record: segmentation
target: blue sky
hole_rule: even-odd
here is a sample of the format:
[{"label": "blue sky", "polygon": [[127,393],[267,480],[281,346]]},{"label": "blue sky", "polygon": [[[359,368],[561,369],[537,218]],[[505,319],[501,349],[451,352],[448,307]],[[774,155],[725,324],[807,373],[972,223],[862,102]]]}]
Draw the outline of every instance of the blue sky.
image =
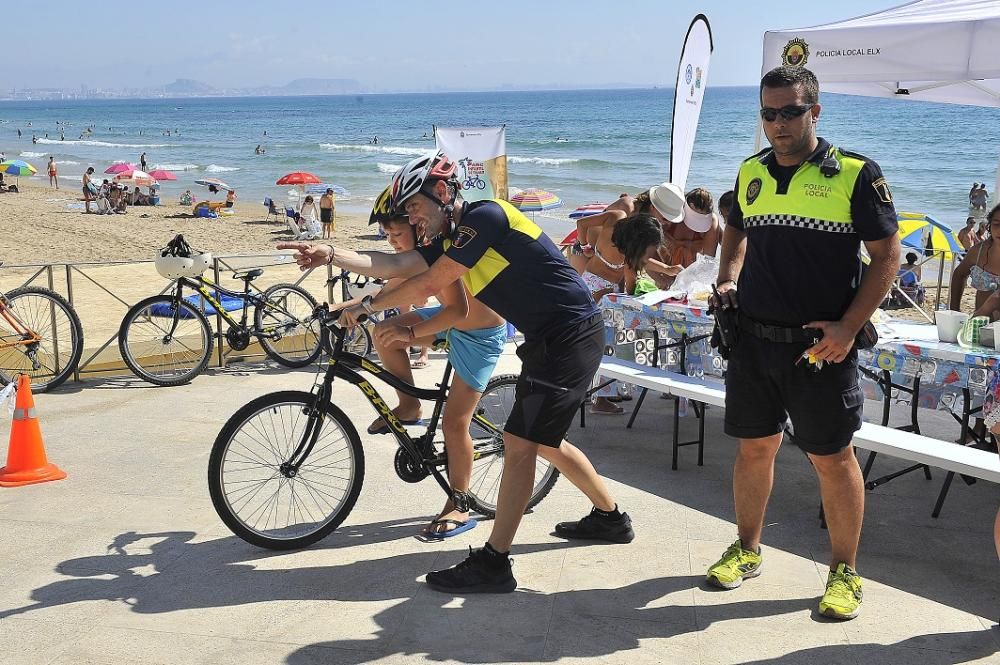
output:
[{"label": "blue sky", "polygon": [[35,3],[15,2],[4,6],[7,42],[32,56],[21,60],[6,58],[0,74],[0,87],[156,87],[180,77],[202,80],[219,88],[282,84],[299,77],[354,78],[370,89],[478,88],[556,83],[577,88],[611,83],[667,85],[673,80],[681,42],[692,17],[700,11],[709,17],[715,41],[710,85],[751,85],[759,78],[761,38],[764,30],[817,25],[902,4],[902,0],[839,0],[835,2],[787,2],[718,0],[552,1],[499,0],[495,3],[477,2],[428,3],[375,0],[347,2],[295,1],[173,0],[145,5],[88,3],[49,0]]}]

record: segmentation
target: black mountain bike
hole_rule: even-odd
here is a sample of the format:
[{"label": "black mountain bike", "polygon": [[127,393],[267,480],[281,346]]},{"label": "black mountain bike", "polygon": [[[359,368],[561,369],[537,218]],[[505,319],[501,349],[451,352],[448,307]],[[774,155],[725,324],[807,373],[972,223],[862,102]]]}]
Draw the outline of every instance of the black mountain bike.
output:
[{"label": "black mountain bike", "polygon": [[[208,483],[212,502],[221,519],[235,534],[253,545],[278,550],[301,548],[316,542],[335,530],[352,511],[364,481],[365,459],[360,437],[350,418],[331,401],[333,382],[338,377],[359,388],[376,411],[389,425],[399,445],[393,462],[397,476],[412,484],[432,475],[447,496],[453,495],[445,473],[447,462],[443,442],[434,439],[448,391],[453,366],[446,364],[442,380],[434,390],[415,387],[362,357],[344,350],[346,329],[335,325],[339,312],[328,313],[321,307],[315,316],[322,321],[323,335],[331,335],[333,351],[325,372],[310,392],[284,391],[261,396],[242,407],[228,420],[213,445],[208,466]],[[504,462],[503,428],[513,405],[517,375],[503,375],[492,378],[482,395],[469,429],[475,448],[469,495],[470,506],[486,517],[494,516]],[[426,431],[415,438],[408,433],[373,386],[359,372],[368,372],[408,395],[435,403]],[[534,485],[528,507],[536,505],[550,492],[560,472],[539,456],[536,464]]]},{"label": "black mountain bike", "polygon": [[[321,335],[312,315],[318,302],[304,288],[291,284],[276,284],[263,291],[252,289],[251,282],[263,274],[263,268],[235,271],[232,278],[244,281],[243,292],[226,289],[203,277],[176,279],[173,293],[146,298],[129,309],[121,324],[118,337],[121,356],[128,367],[139,377],[156,385],[173,386],[189,382],[204,370],[211,356],[214,334],[199,299],[210,304],[229,325],[228,331],[218,333],[234,351],[245,350],[255,337],[269,358],[287,367],[303,367],[314,361],[321,352]],[[220,301],[226,298],[238,305],[243,312],[237,321]],[[184,287],[199,294],[193,301],[184,297]],[[250,307],[254,309],[253,326],[247,326]]]}]

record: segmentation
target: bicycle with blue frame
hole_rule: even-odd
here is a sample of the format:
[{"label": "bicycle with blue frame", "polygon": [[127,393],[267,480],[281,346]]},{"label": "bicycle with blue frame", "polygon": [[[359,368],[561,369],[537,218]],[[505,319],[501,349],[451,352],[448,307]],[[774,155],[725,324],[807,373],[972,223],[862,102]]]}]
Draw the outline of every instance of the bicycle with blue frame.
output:
[{"label": "bicycle with blue frame", "polygon": [[[213,444],[208,467],[208,482],[212,503],[221,519],[237,536],[256,546],[279,550],[302,548],[318,541],[336,529],[348,517],[360,493],[365,473],[365,457],[359,433],[349,416],[333,401],[333,386],[336,378],[358,388],[380,417],[387,423],[399,446],[394,457],[394,471],[404,482],[415,483],[432,476],[444,492],[458,502],[467,496],[469,507],[488,517],[494,516],[504,461],[503,429],[513,405],[517,375],[493,376],[483,392],[470,425],[474,461],[469,492],[457,496],[446,479],[447,455],[442,440],[435,440],[453,369],[449,361],[436,388],[421,388],[400,379],[382,367],[346,349],[347,329],[336,325],[340,311],[328,312],[325,306],[318,309],[316,316],[332,350],[325,372],[318,374],[311,391],[283,391],[260,396],[239,409],[225,424]],[[435,404],[425,432],[415,437],[404,428],[379,393],[361,373],[371,374],[403,393]],[[559,476],[558,470],[539,456],[528,508],[538,504],[549,492]]]},{"label": "bicycle with blue frame", "polygon": [[[157,257],[157,268],[163,276],[174,281],[172,292],[146,298],[130,308],[121,323],[118,338],[121,356],[131,371],[148,382],[163,386],[174,386],[189,382],[203,371],[209,361],[216,335],[235,351],[245,350],[255,338],[267,356],[283,366],[295,368],[311,364],[321,353],[320,331],[312,315],[318,303],[306,289],[294,284],[276,284],[262,291],[251,284],[265,272],[260,268],[233,271],[233,279],[244,281],[240,291],[223,287],[200,274],[212,266],[211,254],[192,251],[179,234]],[[229,328],[214,335],[206,314],[218,313]],[[228,309],[241,310],[238,319]],[[252,324],[249,319],[251,308],[254,314]],[[185,289],[193,293],[185,297]]]}]

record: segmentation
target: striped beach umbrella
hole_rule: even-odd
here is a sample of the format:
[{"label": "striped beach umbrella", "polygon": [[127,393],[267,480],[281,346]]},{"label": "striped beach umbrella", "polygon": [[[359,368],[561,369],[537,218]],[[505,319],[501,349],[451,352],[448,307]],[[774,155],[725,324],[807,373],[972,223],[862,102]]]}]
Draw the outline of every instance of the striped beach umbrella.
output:
[{"label": "striped beach umbrella", "polygon": [[568,215],[572,219],[582,218],[602,213],[609,204],[605,203],[594,202],[583,205],[577,208]]},{"label": "striped beach umbrella", "polygon": [[953,252],[964,253],[965,251],[955,232],[942,223],[929,216],[922,213],[900,212],[897,216],[901,245],[922,251],[928,247],[923,243],[925,234],[929,231],[930,237],[930,249],[939,252],[943,252],[946,260],[951,258]]},{"label": "striped beach umbrella", "polygon": [[228,191],[233,189],[228,184],[216,178],[203,178],[194,180],[195,184],[210,187],[215,187],[219,189],[223,189]]},{"label": "striped beach umbrella", "polygon": [[34,175],[38,170],[30,164],[22,160],[9,160],[0,163],[0,172],[17,177]]},{"label": "striped beach umbrella", "polygon": [[538,189],[529,189],[520,192],[511,197],[510,203],[523,212],[535,212],[558,207],[562,205],[561,199],[553,193]]},{"label": "striped beach umbrella", "polygon": [[114,178],[114,181],[120,184],[124,184],[136,186],[150,186],[158,182],[151,175],[138,169],[119,172]]}]

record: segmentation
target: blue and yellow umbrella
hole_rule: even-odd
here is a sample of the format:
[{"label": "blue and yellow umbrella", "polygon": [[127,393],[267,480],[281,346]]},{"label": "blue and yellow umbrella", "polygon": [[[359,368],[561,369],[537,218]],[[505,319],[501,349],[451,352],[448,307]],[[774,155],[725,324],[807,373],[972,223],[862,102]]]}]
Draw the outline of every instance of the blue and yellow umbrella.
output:
[{"label": "blue and yellow umbrella", "polygon": [[900,212],[897,216],[901,244],[906,247],[922,251],[927,248],[923,243],[925,231],[929,229],[930,235],[930,243],[929,248],[937,252],[944,252],[944,259],[948,260],[952,258],[952,252],[963,254],[965,250],[958,238],[957,234],[945,225],[931,217],[922,213]]},{"label": "blue and yellow umbrella", "polygon": [[22,160],[9,160],[0,162],[0,172],[17,177],[34,175],[37,171],[35,167]]}]

